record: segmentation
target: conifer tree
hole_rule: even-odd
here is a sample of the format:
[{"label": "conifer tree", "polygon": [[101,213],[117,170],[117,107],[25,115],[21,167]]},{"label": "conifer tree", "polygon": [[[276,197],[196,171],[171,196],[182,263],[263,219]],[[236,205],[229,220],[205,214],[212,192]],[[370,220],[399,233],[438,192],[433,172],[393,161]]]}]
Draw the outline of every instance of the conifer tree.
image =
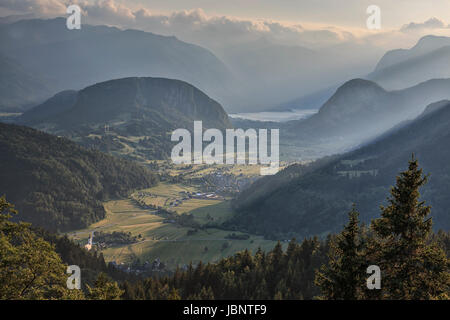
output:
[{"label": "conifer tree", "polygon": [[320,270],[316,274],[316,283],[321,289],[322,294],[319,298],[323,299],[354,300],[361,298],[365,281],[364,276],[365,266],[364,249],[365,243],[361,236],[359,220],[359,214],[354,205],[352,209],[349,213],[349,221],[342,232],[330,243],[329,260],[329,264],[322,266]]},{"label": "conifer tree", "polygon": [[423,176],[423,172],[413,154],[408,168],[397,177],[396,186],[391,188],[391,195],[388,199],[389,206],[381,208],[381,218],[374,220],[371,225],[375,237],[370,241],[369,252],[372,261],[380,267],[381,271],[382,298],[389,299],[429,299],[448,298],[450,281],[449,268],[449,262],[443,250],[435,243],[429,243],[432,227],[432,220],[429,216],[431,208],[421,201],[419,190],[427,181],[428,176]]},{"label": "conifer tree", "polygon": [[108,279],[107,275],[103,273],[100,273],[95,282],[94,287],[90,287],[90,286],[86,284],[88,293],[87,295],[89,299],[96,300],[119,300],[123,294],[125,290],[120,289],[117,283]]}]

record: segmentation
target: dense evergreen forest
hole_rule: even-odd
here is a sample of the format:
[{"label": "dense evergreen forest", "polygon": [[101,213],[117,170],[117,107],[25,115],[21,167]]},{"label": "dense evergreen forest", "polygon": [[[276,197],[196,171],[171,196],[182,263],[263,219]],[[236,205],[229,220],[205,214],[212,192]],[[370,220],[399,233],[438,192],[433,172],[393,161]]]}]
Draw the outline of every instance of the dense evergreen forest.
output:
[{"label": "dense evergreen forest", "polygon": [[131,190],[149,187],[157,183],[158,177],[147,169],[128,161],[110,156],[95,150],[91,150],[81,147],[67,139],[54,136],[26,127],[0,123],[0,182],[0,195],[6,195],[7,199],[15,204],[20,213],[17,218],[31,223],[35,226],[41,226],[52,231],[60,231],[77,229],[85,227],[103,218],[105,214],[102,201],[112,198],[127,195]]},{"label": "dense evergreen forest", "polygon": [[[381,215],[367,226],[360,223],[356,205],[348,214],[348,222],[339,234],[328,236],[324,241],[317,238],[304,239],[301,243],[291,240],[284,252],[279,242],[272,251],[266,253],[260,250],[253,254],[247,251],[237,253],[214,264],[190,266],[186,271],[178,270],[172,275],[164,277],[151,277],[144,280],[121,274],[105,264],[102,256],[93,255],[74,245],[70,240],[32,229],[29,224],[12,222],[11,217],[16,212],[3,196],[0,200],[0,299],[234,299],[450,299],[450,233],[441,231],[436,233],[432,232],[431,208],[421,201],[419,190],[428,181],[414,158],[409,163],[408,169],[400,173],[388,199],[388,205],[381,207]],[[65,267],[69,262],[93,270],[93,275],[83,290],[68,290],[65,286]],[[369,265],[377,265],[381,270],[381,289],[369,290],[366,285],[369,276],[366,271]]]}]

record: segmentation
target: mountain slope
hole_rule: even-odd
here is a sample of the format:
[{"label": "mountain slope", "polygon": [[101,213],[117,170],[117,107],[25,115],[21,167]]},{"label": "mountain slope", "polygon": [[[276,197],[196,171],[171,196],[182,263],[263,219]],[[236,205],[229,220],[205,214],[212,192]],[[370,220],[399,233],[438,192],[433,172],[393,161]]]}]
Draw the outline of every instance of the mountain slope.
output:
[{"label": "mountain slope", "polygon": [[337,90],[338,86],[335,86],[320,90],[311,94],[309,94],[281,104],[275,108],[269,110],[271,111],[287,111],[291,110],[314,109],[319,109]]},{"label": "mountain slope", "polygon": [[389,51],[381,58],[376,67],[374,71],[379,71],[386,68],[396,64],[401,63],[413,58],[430,53],[431,52],[446,46],[450,46],[450,37],[428,35],[423,37],[418,41],[416,45],[409,49],[398,49]]},{"label": "mountain slope", "polygon": [[351,45],[330,45],[325,48],[308,44],[302,45],[295,40],[295,44],[290,41],[280,41],[264,36],[260,38],[246,41],[238,41],[225,45],[214,47],[214,50],[242,82],[236,91],[239,98],[232,107],[233,112],[253,112],[283,108],[301,107],[318,109],[323,102],[331,96],[332,92],[323,99],[318,91],[331,86],[336,88],[336,84],[341,84],[343,80],[368,73],[379,58],[380,53],[378,49],[369,46]]},{"label": "mountain slope", "polygon": [[105,151],[113,150],[119,151],[122,145],[124,149],[141,149],[134,156],[148,158],[163,158],[169,156],[171,146],[170,135],[172,131],[178,128],[192,129],[194,120],[203,120],[203,127],[222,129],[231,127],[228,117],[221,105],[193,86],[183,81],[159,78],[124,78],[95,84],[75,93],[71,92],[61,93],[42,104],[23,114],[19,121],[23,124],[28,124],[55,134],[68,136],[88,146],[96,146]]},{"label": "mountain slope", "polygon": [[55,95],[38,106],[31,109],[27,111],[20,116],[20,122],[29,125],[43,121],[48,118],[61,113],[68,110],[75,104],[77,97],[77,91],[71,90],[67,90],[59,93]]},{"label": "mountain slope", "polygon": [[225,65],[209,51],[201,47],[183,42],[173,37],[166,37],[136,30],[123,30],[102,26],[94,26],[84,25],[81,30],[68,30],[65,25],[66,21],[63,17],[49,20],[24,20],[11,24],[0,25],[0,42],[3,46],[0,50],[4,55],[12,56],[31,72],[40,75],[46,75],[54,93],[68,88],[73,89],[80,89],[90,84],[113,79],[134,76],[148,76],[174,78],[190,82],[218,98],[226,96],[226,84],[230,79],[230,75]]},{"label": "mountain slope", "polygon": [[[448,66],[450,55],[449,49],[450,45],[450,37],[443,37],[430,35],[421,38],[414,47],[407,49],[397,49],[386,52],[378,62],[375,68],[366,78],[377,83],[379,85],[388,90],[398,90],[413,86],[425,81],[432,79],[443,78],[450,78],[450,69]],[[284,110],[309,108],[314,109],[325,103],[327,99],[333,95],[338,86],[334,85],[330,87],[314,92],[286,102],[273,110]],[[342,76],[335,82],[340,83],[343,77]],[[327,60],[331,60],[330,56]]]},{"label": "mountain slope", "polygon": [[428,81],[407,89],[396,91],[387,91],[374,82],[361,79],[352,79],[337,89],[336,93],[321,107],[318,113],[307,119],[289,123],[289,128],[287,136],[298,137],[298,141],[334,141],[335,146],[351,147],[368,141],[395,126],[404,120],[413,119],[421,113],[426,105],[434,101],[450,98],[450,79],[437,79]]},{"label": "mountain slope", "polygon": [[276,44],[265,38],[224,47],[219,52],[223,51],[221,55],[226,64],[232,68],[233,72],[242,82],[241,89],[236,91],[240,98],[233,107],[233,111],[239,112],[242,107],[249,111],[261,111],[261,108],[267,108],[279,103],[281,99],[298,95],[299,88],[307,91],[317,86],[318,78],[324,79],[317,74],[320,70],[319,65],[323,64],[325,59],[316,52],[305,47],[297,46],[289,46]]},{"label": "mountain slope", "polygon": [[421,39],[414,47],[408,50],[401,49],[388,52],[379,62],[374,72],[368,75],[368,79],[372,80],[386,88],[393,90],[401,89],[412,86],[424,81],[435,78],[450,78],[450,67],[448,63],[450,60],[450,38],[446,37],[426,36]]},{"label": "mountain slope", "polygon": [[323,234],[340,229],[345,221],[346,213],[351,207],[352,203],[356,203],[361,213],[362,220],[367,221],[379,214],[377,207],[384,202],[390,186],[394,184],[397,173],[405,169],[412,153],[416,155],[425,173],[431,173],[430,182],[423,190],[423,198],[433,207],[432,212],[435,228],[450,229],[450,219],[448,215],[450,200],[446,193],[450,185],[450,152],[447,147],[450,141],[450,103],[444,106],[427,108],[427,112],[403,127],[392,130],[367,146],[343,155],[321,160],[309,167],[293,166],[279,173],[275,176],[265,178],[242,193],[235,203],[237,214],[227,226],[236,226],[274,238],[296,235],[301,237],[316,234]]},{"label": "mountain slope", "polygon": [[49,87],[46,84],[44,79],[31,73],[22,66],[16,61],[0,54],[0,111],[20,112],[24,108],[37,102],[40,102],[47,98],[51,91]]},{"label": "mountain slope", "polygon": [[157,183],[157,177],[147,170],[133,163],[112,157],[97,151],[88,150],[66,139],[57,137],[26,127],[4,124],[0,123],[0,194],[6,195],[7,199],[15,204],[20,213],[18,218],[53,231],[60,231],[82,228],[105,217],[105,211],[101,202],[112,197],[124,196],[133,189],[149,187]]}]

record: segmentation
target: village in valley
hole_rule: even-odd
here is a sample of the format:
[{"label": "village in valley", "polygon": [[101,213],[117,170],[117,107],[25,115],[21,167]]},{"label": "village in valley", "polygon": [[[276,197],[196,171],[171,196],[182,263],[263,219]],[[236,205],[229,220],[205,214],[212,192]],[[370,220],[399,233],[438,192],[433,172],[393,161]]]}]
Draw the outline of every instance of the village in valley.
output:
[{"label": "village in valley", "polygon": [[247,248],[255,252],[258,248],[269,249],[276,243],[259,236],[233,230],[225,230],[221,225],[234,214],[231,208],[231,199],[260,177],[260,166],[236,165],[175,165],[169,161],[153,161],[145,164],[160,175],[160,183],[154,187],[133,192],[128,198],[107,201],[104,205],[107,214],[106,218],[83,230],[78,230],[67,235],[89,250],[95,250],[102,253],[107,262],[126,272],[149,274],[171,272],[177,268],[186,268],[190,263],[194,265],[200,261],[213,262]]}]

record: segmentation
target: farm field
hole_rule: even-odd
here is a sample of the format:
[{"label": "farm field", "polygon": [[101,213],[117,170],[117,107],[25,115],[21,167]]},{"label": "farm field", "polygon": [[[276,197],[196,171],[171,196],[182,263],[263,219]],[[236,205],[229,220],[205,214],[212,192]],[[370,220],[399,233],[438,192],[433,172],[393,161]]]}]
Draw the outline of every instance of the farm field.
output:
[{"label": "farm field", "polygon": [[[104,205],[107,214],[106,218],[90,226],[89,228],[68,233],[68,236],[83,245],[87,243],[90,234],[94,231],[94,244],[96,231],[111,232],[117,231],[129,233],[133,236],[140,236],[140,241],[136,243],[105,248],[102,252],[107,262],[115,261],[117,263],[134,263],[138,258],[140,262],[153,261],[158,258],[170,269],[200,261],[207,262],[213,262],[242,250],[247,249],[255,251],[260,247],[265,250],[271,250],[276,243],[251,234],[247,240],[225,239],[232,232],[215,228],[199,229],[193,233],[192,228],[173,223],[167,223],[166,218],[157,214],[156,210],[141,208],[133,199],[136,193],[128,199],[107,201]],[[232,213],[229,200],[188,199],[178,206],[170,209],[180,214],[189,213],[194,217],[194,221],[201,225],[209,223],[219,224],[229,218]],[[152,197],[143,197],[146,203],[162,206],[168,203],[172,199],[179,197],[179,192],[183,191],[196,192],[196,188],[179,184],[172,184],[162,183],[156,187],[138,191],[138,193],[145,194],[150,193]],[[244,233],[232,231],[238,236]]]},{"label": "farm field", "polygon": [[[131,195],[131,199],[143,206],[149,206],[155,208],[159,208],[168,209],[179,214],[190,212],[199,208],[207,207],[216,210],[215,205],[222,203],[228,198],[216,196],[213,198],[207,198],[206,193],[202,193],[199,187],[190,185],[165,183],[161,183],[156,186],[151,188],[141,190],[136,192]],[[203,196],[196,196],[196,194],[200,194]],[[218,208],[223,208],[223,204],[222,206]],[[188,196],[189,193],[192,196]]]},{"label": "farm field", "polygon": [[[204,164],[174,164],[169,160],[150,160],[142,163],[147,165],[153,163],[155,168],[158,167],[158,172],[174,176],[183,175],[186,179],[200,178],[206,175],[219,172],[223,174],[225,173],[243,177],[255,177],[260,176],[261,164],[253,165],[249,165],[235,164],[231,165],[225,164],[216,164],[212,165]],[[280,161],[280,170],[288,165],[288,162]]]}]

